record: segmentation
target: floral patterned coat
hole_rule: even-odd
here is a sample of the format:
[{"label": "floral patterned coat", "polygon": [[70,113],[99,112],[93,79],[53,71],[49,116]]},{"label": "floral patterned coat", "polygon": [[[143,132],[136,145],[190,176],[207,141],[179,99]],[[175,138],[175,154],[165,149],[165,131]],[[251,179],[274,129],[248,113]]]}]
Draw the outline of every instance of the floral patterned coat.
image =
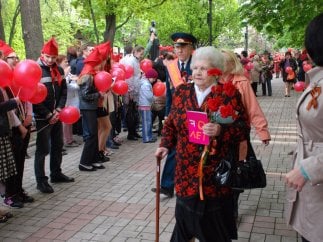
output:
[{"label": "floral patterned coat", "polygon": [[[200,109],[198,105],[194,86],[194,82],[182,85],[177,88],[173,96],[173,100],[171,110],[169,115],[165,122],[162,133],[163,135],[160,147],[170,148],[175,147],[176,151],[175,186],[177,197],[187,197],[198,196],[199,192],[199,177],[198,168],[204,146],[189,142],[189,138],[186,111],[205,111],[207,100],[216,94],[210,93],[205,99]],[[246,139],[250,128],[248,125],[247,118],[241,100],[240,94],[236,89],[235,96],[239,109],[239,113],[237,118],[234,123],[222,125],[221,131],[220,135],[216,137],[217,142],[212,142],[212,155],[209,155],[207,160],[203,167],[203,192],[205,197],[213,198],[222,196],[231,192],[231,189],[227,187],[217,187],[213,178],[218,162],[229,153],[229,147],[237,147],[240,142]]]}]

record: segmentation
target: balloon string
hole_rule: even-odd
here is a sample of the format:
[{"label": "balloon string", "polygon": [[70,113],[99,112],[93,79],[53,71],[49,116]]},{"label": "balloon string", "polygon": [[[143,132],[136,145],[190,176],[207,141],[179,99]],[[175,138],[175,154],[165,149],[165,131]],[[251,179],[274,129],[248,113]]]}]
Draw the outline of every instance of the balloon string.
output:
[{"label": "balloon string", "polygon": [[39,133],[50,125],[51,124],[48,124],[46,125],[37,131],[37,133]]},{"label": "balloon string", "polygon": [[[23,120],[24,121],[26,117],[25,118],[24,108],[23,110],[19,104],[16,106],[18,106],[18,110]],[[14,97],[19,97],[19,92],[20,94],[21,86],[19,89],[17,95],[15,95],[11,87],[9,86],[8,86],[10,90]],[[19,99],[20,101],[20,98]]]},{"label": "balloon string", "polygon": [[20,87],[16,96],[17,97],[19,97],[20,91],[21,91],[21,87]]}]

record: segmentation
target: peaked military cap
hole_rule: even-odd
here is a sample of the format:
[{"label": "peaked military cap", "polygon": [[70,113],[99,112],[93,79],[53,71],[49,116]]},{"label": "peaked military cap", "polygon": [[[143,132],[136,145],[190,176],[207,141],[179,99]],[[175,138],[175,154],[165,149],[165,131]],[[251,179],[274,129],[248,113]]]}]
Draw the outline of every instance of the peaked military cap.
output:
[{"label": "peaked military cap", "polygon": [[178,45],[183,45],[190,44],[194,46],[196,44],[197,40],[194,36],[188,33],[178,32],[171,35],[171,39],[172,39],[175,46]]}]

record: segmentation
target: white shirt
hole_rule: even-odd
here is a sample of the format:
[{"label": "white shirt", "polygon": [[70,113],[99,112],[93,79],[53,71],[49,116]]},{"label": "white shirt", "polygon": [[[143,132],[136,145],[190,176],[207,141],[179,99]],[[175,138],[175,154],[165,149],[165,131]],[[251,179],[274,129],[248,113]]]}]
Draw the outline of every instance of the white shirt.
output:
[{"label": "white shirt", "polygon": [[211,89],[213,85],[212,85],[203,91],[202,92],[196,84],[194,84],[195,91],[197,100],[198,101],[198,105],[200,108],[205,98],[211,91]]}]

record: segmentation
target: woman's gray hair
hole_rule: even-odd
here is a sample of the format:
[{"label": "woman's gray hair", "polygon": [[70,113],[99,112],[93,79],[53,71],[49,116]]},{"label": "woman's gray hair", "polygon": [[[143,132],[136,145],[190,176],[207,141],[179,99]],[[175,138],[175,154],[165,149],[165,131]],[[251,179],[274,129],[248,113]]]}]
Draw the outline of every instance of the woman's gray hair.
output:
[{"label": "woman's gray hair", "polygon": [[201,47],[195,50],[195,51],[193,54],[191,62],[191,68],[193,68],[195,64],[196,61],[204,60],[210,63],[210,67],[213,68],[217,68],[223,71],[224,67],[224,59],[222,53],[214,47],[212,46],[207,46],[205,47]]}]

